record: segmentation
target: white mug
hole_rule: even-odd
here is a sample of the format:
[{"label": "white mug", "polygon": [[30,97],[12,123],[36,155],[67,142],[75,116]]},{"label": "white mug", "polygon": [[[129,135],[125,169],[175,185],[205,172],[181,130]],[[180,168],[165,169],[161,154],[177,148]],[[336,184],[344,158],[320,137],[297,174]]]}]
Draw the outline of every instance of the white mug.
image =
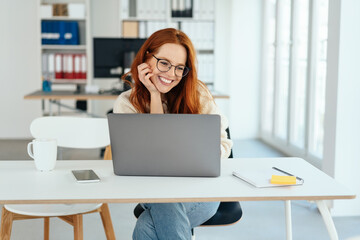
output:
[{"label": "white mug", "polygon": [[[34,139],[32,142],[28,143],[27,150],[30,157],[34,159],[35,165],[38,170],[43,171],[49,171],[54,169],[56,163],[57,155],[57,143],[56,139]],[[31,151],[31,146],[34,146],[32,147],[33,151]]]}]

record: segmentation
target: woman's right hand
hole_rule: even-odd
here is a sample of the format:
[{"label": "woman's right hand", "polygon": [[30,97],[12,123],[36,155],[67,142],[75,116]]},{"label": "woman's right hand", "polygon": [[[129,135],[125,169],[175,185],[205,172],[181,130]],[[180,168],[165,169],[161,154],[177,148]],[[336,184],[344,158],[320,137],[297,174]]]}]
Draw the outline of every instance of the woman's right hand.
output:
[{"label": "woman's right hand", "polygon": [[152,73],[152,69],[151,69],[149,64],[145,63],[141,63],[143,64],[138,65],[137,70],[138,68],[138,75],[139,79],[148,90],[150,93],[151,94],[158,94],[160,93],[150,78],[155,74]]}]

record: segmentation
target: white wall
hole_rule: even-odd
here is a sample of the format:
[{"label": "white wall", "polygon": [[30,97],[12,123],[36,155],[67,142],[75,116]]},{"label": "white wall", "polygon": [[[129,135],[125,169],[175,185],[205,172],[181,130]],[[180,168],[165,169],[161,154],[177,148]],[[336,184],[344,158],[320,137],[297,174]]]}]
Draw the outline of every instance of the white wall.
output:
[{"label": "white wall", "polygon": [[[120,37],[120,25],[119,8],[120,0],[111,0],[103,1],[91,0],[91,31],[93,37]],[[92,101],[91,106],[91,111],[96,114],[101,116],[105,116],[108,111],[113,108],[114,100],[104,100],[100,101]],[[100,79],[96,78],[98,79],[93,79],[92,84],[99,86],[102,89],[108,90],[115,84],[119,82],[119,79],[114,79],[104,78]]]},{"label": "white wall", "polygon": [[[360,178],[354,176],[359,176],[360,164],[360,150],[359,146],[360,126],[360,81],[359,62],[358,58],[360,55],[360,29],[353,24],[360,22],[360,1],[356,0],[331,0],[329,10],[329,30],[328,63],[326,95],[326,105],[324,147],[324,151],[323,170],[337,180],[353,190],[356,195],[360,196]],[[337,216],[350,215],[360,215],[360,198],[353,200],[341,200],[334,201],[334,205],[332,213]]]},{"label": "white wall", "polygon": [[260,63],[261,38],[262,6],[261,0],[233,0],[231,8],[231,36],[230,34],[231,42],[228,46],[230,53],[229,58],[231,63],[227,65],[228,71],[228,81],[229,93],[231,98],[229,105],[230,112],[229,121],[233,139],[249,139],[258,137],[259,127],[260,105],[260,72],[261,68]]},{"label": "white wall", "polygon": [[1,32],[0,43],[0,84],[1,88],[0,101],[0,139],[7,138],[30,138],[29,126],[32,120],[41,115],[41,105],[40,101],[34,100],[24,100],[23,97],[30,92],[39,89],[41,86],[39,66],[40,62],[40,56],[38,46],[36,30],[37,19],[36,10],[36,6],[37,2],[24,0],[20,1],[11,1],[0,1],[0,28]]},{"label": "white wall", "polygon": [[[222,1],[215,1],[216,16],[215,17],[215,72],[214,89],[222,93],[229,93],[229,78],[230,50],[229,46],[231,41],[230,34],[231,36],[231,12],[232,0],[224,0]],[[220,108],[222,113],[229,118],[230,116],[230,101],[227,99],[216,99],[216,103]]]}]

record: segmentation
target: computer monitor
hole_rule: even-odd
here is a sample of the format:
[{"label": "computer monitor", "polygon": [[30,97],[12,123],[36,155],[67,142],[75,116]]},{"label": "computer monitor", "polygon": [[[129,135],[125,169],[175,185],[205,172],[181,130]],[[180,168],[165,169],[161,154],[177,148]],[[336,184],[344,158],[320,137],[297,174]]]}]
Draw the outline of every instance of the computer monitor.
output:
[{"label": "computer monitor", "polygon": [[94,78],[119,78],[125,73],[130,70],[131,65],[134,58],[137,52],[141,47],[146,40],[147,39],[131,38],[93,38],[94,58]]}]

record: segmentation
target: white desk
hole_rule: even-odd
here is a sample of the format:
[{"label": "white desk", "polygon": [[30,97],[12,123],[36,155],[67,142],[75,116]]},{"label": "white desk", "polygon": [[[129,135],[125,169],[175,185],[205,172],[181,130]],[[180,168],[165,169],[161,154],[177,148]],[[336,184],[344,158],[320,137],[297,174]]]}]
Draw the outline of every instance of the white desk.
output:
[{"label": "white desk", "polygon": [[[83,110],[76,109],[72,106],[69,106],[61,103],[61,100],[111,100],[115,101],[120,94],[113,94],[110,92],[100,94],[96,93],[76,93],[73,91],[60,90],[56,90],[49,92],[43,92],[42,90],[38,90],[24,96],[24,99],[29,100],[42,100],[42,110],[44,115],[45,105],[45,100],[49,100],[49,115],[51,116],[53,115],[52,104],[58,105],[58,110],[57,114],[61,116],[61,110],[60,112],[61,107],[62,107],[80,112],[85,113],[90,116],[95,117],[101,117]],[[211,91],[213,97],[216,99],[229,99],[230,97],[217,91]]]},{"label": "white desk", "polygon": [[[164,202],[216,201],[256,201],[285,200],[287,231],[287,239],[292,239],[291,224],[291,209],[290,200],[312,200],[316,202],[330,235],[331,239],[338,239],[337,233],[330,214],[323,200],[334,199],[348,199],[355,198],[354,193],[305,161],[298,158],[264,158],[258,159],[257,158],[241,159],[223,160],[222,165],[221,177],[215,178],[145,177],[137,177],[115,176],[113,172],[112,161],[99,160],[95,161],[80,160],[74,161],[58,161],[55,170],[48,172],[40,172],[36,170],[33,161],[0,161],[0,204],[33,203],[116,203]],[[255,169],[259,166],[278,167],[303,178],[305,182],[303,186],[282,187],[261,189],[255,188],[239,179],[232,176],[232,171],[238,169]],[[76,183],[70,171],[74,169],[94,169],[101,179],[100,183]]]}]

